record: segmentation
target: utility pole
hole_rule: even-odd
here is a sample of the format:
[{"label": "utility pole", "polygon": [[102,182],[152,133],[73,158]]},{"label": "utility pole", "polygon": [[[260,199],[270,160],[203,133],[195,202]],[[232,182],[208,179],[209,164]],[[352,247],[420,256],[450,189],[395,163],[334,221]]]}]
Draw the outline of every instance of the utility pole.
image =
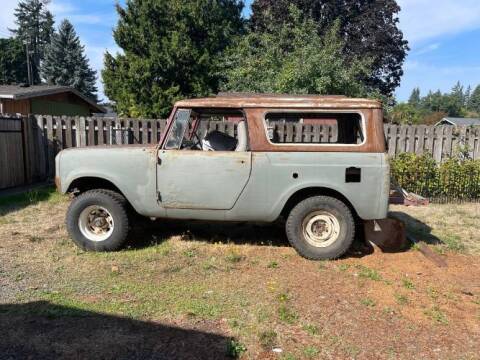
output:
[{"label": "utility pole", "polygon": [[32,85],[32,72],[30,60],[29,43],[28,39],[27,41],[23,42],[25,43],[26,53],[27,66],[28,80],[28,85]]}]

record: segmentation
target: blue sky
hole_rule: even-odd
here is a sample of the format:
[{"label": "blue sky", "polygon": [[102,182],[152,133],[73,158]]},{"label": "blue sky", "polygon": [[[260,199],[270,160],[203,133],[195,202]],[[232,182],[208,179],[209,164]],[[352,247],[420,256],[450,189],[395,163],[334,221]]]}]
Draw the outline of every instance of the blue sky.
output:
[{"label": "blue sky", "polygon": [[[404,66],[405,74],[397,91],[398,100],[406,100],[414,86],[419,86],[424,94],[430,89],[447,91],[458,81],[473,87],[480,84],[480,0],[397,0],[402,8],[400,15],[400,26],[410,44],[411,50]],[[113,52],[119,50],[112,37],[112,30],[116,22],[115,0],[51,0],[49,7],[55,16],[57,24],[64,18],[68,18],[74,25],[85,47],[91,64],[97,71],[101,70],[103,55],[106,50]],[[0,17],[0,37],[8,36],[8,28],[13,26],[13,12],[18,0],[2,0],[2,10]],[[246,0],[247,6],[243,14],[248,17],[250,0]],[[99,79],[98,84],[101,93],[103,88]]]}]

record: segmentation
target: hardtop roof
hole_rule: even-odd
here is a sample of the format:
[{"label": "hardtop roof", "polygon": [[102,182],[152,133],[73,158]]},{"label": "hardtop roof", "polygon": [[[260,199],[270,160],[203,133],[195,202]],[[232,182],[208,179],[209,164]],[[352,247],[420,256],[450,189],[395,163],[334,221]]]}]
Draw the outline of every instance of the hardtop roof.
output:
[{"label": "hardtop roof", "polygon": [[360,98],[350,98],[343,96],[327,95],[329,96],[309,95],[268,94],[230,93],[222,93],[216,96],[211,97],[181,100],[176,103],[176,107],[201,107],[224,108],[311,108],[334,109],[338,108],[343,109],[347,108],[349,109],[382,108],[381,102],[376,100]]}]

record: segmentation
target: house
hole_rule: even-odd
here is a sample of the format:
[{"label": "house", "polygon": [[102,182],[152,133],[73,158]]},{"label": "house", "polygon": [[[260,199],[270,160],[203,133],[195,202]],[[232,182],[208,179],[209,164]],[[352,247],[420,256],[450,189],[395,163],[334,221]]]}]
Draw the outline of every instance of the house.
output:
[{"label": "house", "polygon": [[75,89],[70,87],[51,85],[34,85],[30,86],[20,85],[0,85],[0,114],[19,114],[24,115],[33,114],[50,115],[89,116],[95,113],[104,113],[107,111],[91,99],[82,94]]},{"label": "house", "polygon": [[480,126],[480,119],[476,118],[462,118],[450,117],[446,117],[441,120],[434,125],[437,126],[444,125],[461,126]]}]

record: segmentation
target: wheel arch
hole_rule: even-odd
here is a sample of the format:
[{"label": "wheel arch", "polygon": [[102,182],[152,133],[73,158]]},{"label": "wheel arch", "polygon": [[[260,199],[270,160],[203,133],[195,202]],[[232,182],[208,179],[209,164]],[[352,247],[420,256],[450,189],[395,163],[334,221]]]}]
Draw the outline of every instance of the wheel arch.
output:
[{"label": "wheel arch", "polygon": [[115,192],[119,194],[125,198],[128,208],[136,212],[135,208],[123,191],[111,181],[102,177],[92,176],[83,176],[74,179],[68,186],[66,192],[74,194],[76,196],[90,190],[101,189],[110,190]]},{"label": "wheel arch", "polygon": [[91,176],[83,176],[74,179],[68,186],[66,192],[69,193],[73,193],[78,194],[83,193],[90,190],[98,189],[102,189],[111,190],[117,192],[125,197],[125,194],[111,181],[101,177]]},{"label": "wheel arch", "polygon": [[351,202],[344,195],[338,191],[327,187],[307,187],[296,191],[289,197],[282,209],[281,214],[285,219],[296,204],[310,197],[315,196],[329,196],[337,199],[343,202],[350,210],[355,219],[359,219],[360,218],[355,208]]}]

